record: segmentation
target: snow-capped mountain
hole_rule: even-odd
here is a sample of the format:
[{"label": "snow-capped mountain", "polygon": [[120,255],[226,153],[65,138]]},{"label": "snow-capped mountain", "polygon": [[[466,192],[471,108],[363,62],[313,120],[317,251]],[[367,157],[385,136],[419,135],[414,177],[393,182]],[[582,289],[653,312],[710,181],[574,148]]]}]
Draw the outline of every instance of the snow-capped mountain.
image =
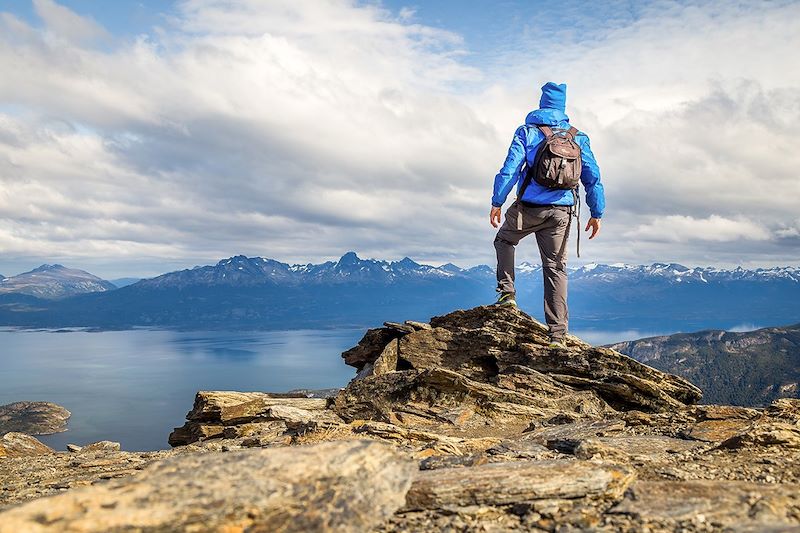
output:
[{"label": "snow-capped mountain", "polygon": [[[464,269],[448,263],[437,267],[418,263],[407,257],[397,261],[363,259],[351,250],[338,260],[315,264],[289,264],[259,257],[250,258],[240,255],[223,260],[212,266],[199,266],[192,269],[169,273],[137,283],[142,287],[183,287],[191,285],[242,285],[275,284],[291,285],[312,283],[319,284],[333,284],[355,282],[388,284],[417,280],[473,279],[483,281],[494,277],[494,269],[486,264]],[[674,283],[716,283],[740,280],[765,282],[778,279],[800,283],[800,267],[779,267],[768,269],[745,270],[740,267],[732,270],[703,267],[689,268],[679,264],[656,263],[649,265],[631,265],[619,263],[611,265],[593,264],[569,268],[571,282],[596,282],[606,284],[651,281]],[[523,262],[515,268],[519,278],[541,276],[541,265]]]},{"label": "snow-capped mountain", "polygon": [[[568,267],[570,281],[594,281],[608,283],[642,280],[658,280],[671,283],[700,283],[738,281],[766,281],[783,280],[800,283],[800,267],[787,267],[761,268],[750,270],[739,267],[729,270],[710,267],[697,267],[691,268],[675,263],[656,263],[649,265],[633,265],[617,263],[611,265],[591,263],[578,267]],[[516,266],[517,275],[541,274],[541,265],[524,262]]]},{"label": "snow-capped mountain", "polygon": [[79,294],[109,291],[117,288],[111,283],[82,270],[67,268],[59,264],[50,265],[46,264],[27,272],[0,280],[0,294],[24,294],[46,299],[62,298]]},{"label": "snow-capped mountain", "polygon": [[484,276],[492,270],[484,266],[468,269],[461,269],[451,264],[436,267],[417,263],[407,257],[395,262],[359,258],[355,252],[347,252],[337,261],[330,261],[319,264],[289,264],[259,257],[249,258],[242,255],[223,260],[212,266],[203,266],[166,274],[139,282],[136,287],[184,287],[192,285],[253,285],[274,284],[288,286],[302,284],[379,283],[391,284],[411,280],[436,280],[458,277],[467,278]]},{"label": "snow-capped mountain", "polygon": [[[0,292],[0,325],[60,327],[70,325],[127,327],[137,325],[218,328],[293,328],[372,324],[375,319],[426,319],[438,314],[495,301],[494,266],[480,265],[464,269],[450,263],[439,266],[420,264],[407,257],[397,262],[362,258],[350,251],[337,260],[314,264],[291,264],[260,257],[235,256],[210,265],[172,272],[118,289],[80,270],[74,286],[86,293],[91,287],[103,292],[77,295],[49,303],[42,300],[58,294],[40,269],[10,279],[27,279],[27,294]],[[653,332],[690,331],[705,328],[730,328],[741,324],[782,325],[800,321],[800,267],[725,270],[708,267],[689,268],[675,263],[657,263],[649,265],[591,264],[570,268],[569,285],[570,319],[571,328],[639,329]],[[523,309],[540,318],[542,305],[541,265],[521,262],[517,267],[517,300]]]},{"label": "snow-capped mountain", "polygon": [[741,280],[756,281],[769,281],[780,279],[800,283],[800,267],[777,267],[768,269],[760,268],[753,270],[749,270],[738,267],[732,270],[720,269],[712,267],[698,267],[690,268],[676,263],[656,263],[649,265],[632,265],[616,263],[611,265],[595,264],[585,265],[571,272],[572,279],[593,280],[605,282],[614,282],[622,280],[639,279],[657,279],[673,283],[699,283],[722,282]]}]

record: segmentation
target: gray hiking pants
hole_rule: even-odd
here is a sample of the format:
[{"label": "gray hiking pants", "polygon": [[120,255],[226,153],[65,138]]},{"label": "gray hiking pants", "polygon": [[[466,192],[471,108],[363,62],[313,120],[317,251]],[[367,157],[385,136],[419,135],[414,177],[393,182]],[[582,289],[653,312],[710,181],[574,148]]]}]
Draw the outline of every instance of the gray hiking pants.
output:
[{"label": "gray hiking pants", "polygon": [[[522,205],[515,201],[506,212],[505,219],[493,242],[497,253],[497,291],[515,293],[514,279],[515,247],[521,239],[534,232],[541,256],[544,288],[544,312],[546,321],[553,336],[562,336],[568,331],[567,274],[566,270],[567,250],[565,239],[568,239],[568,226],[572,210],[571,206],[558,206],[536,207]],[[521,210],[521,225],[517,219]],[[563,257],[558,256],[563,249]]]}]

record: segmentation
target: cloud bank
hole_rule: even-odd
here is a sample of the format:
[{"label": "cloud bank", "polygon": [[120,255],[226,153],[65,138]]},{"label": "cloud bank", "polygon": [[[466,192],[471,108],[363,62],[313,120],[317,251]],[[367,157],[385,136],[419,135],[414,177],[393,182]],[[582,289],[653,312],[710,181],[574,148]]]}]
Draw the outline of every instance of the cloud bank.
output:
[{"label": "cloud bank", "polygon": [[[515,128],[538,100],[538,86],[550,79],[569,83],[568,112],[576,125],[588,132],[603,173],[608,205],[602,236],[584,247],[587,261],[640,263],[661,260],[720,265],[797,264],[800,153],[792,147],[800,131],[800,72],[787,66],[786,50],[798,49],[798,4],[739,5],[650,4],[635,20],[562,37],[570,44],[561,55],[548,54],[534,33],[483,63],[470,56],[461,35],[415,21],[415,13],[346,1],[184,0],[161,26],[131,41],[114,40],[98,23],[49,0],[34,1],[39,25],[0,13],[0,68],[5,72],[0,89],[0,263],[60,261],[78,266],[99,265],[116,275],[158,273],[164,265],[201,263],[240,253],[294,261],[323,261],[352,248],[364,256],[396,259],[407,255],[426,262],[491,263],[493,230],[487,225],[490,188]],[[520,259],[536,259],[535,244],[522,242]]]}]

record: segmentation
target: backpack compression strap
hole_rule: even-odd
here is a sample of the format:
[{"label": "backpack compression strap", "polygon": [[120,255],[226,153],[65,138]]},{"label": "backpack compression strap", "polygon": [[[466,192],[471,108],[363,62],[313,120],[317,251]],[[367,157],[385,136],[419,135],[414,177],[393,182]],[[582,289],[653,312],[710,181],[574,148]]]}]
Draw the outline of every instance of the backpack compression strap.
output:
[{"label": "backpack compression strap", "polygon": [[[518,193],[517,200],[520,201],[531,180],[530,171],[529,173],[530,168],[536,168],[538,164],[541,154],[547,140],[553,135],[553,131],[549,126],[543,125],[535,125],[541,131],[545,138],[540,145],[534,158],[532,165],[528,165],[527,158],[524,160],[524,164],[522,168],[524,171],[523,181]],[[522,229],[520,226],[518,229]]]}]

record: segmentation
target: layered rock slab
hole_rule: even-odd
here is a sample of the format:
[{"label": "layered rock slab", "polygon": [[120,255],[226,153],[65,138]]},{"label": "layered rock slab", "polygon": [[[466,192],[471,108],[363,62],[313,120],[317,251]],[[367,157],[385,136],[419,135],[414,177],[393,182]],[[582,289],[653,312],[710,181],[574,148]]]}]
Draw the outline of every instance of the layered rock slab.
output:
[{"label": "layered rock slab", "polygon": [[774,485],[732,481],[699,480],[695,481],[639,481],[632,485],[624,500],[610,510],[611,514],[629,515],[637,520],[639,524],[657,525],[661,530],[678,530],[681,526],[702,525],[712,531],[727,528],[751,527],[756,531],[783,525],[796,532],[800,518],[800,485]]},{"label": "layered rock slab", "polygon": [[634,410],[656,413],[680,409],[699,400],[702,392],[686,380],[654,369],[607,348],[595,348],[570,335],[566,349],[550,349],[546,327],[516,308],[484,306],[455,312],[431,320],[429,327],[397,326],[369,330],[357,346],[343,353],[344,360],[358,371],[357,377],[335,398],[333,409],[346,421],[366,418],[407,425],[427,426],[442,425],[475,431],[482,426],[507,426],[508,431],[517,430],[522,423],[555,417],[600,418],[620,410]]},{"label": "layered rock slab", "polygon": [[581,461],[551,460],[547,461],[523,461],[485,464],[464,469],[441,469],[420,472],[407,494],[405,511],[439,509],[477,505],[508,505],[536,500],[559,499],[576,499],[580,498],[618,500],[636,476],[632,469],[613,465],[599,465]]},{"label": "layered rock slab", "polygon": [[389,445],[366,441],[346,441],[290,449],[248,450],[173,457],[148,466],[136,476],[125,480],[116,480],[29,502],[0,513],[0,533],[32,533],[134,531],[260,531],[283,532],[328,531],[368,531],[384,521],[403,505],[416,465]]},{"label": "layered rock slab", "polygon": [[248,436],[263,432],[273,436],[330,426],[341,423],[341,419],[334,413],[327,409],[328,400],[324,398],[311,398],[301,395],[227,391],[199,391],[196,395],[193,407],[187,414],[187,422],[182,426],[173,430],[168,439],[169,445],[178,446],[214,438]]}]

